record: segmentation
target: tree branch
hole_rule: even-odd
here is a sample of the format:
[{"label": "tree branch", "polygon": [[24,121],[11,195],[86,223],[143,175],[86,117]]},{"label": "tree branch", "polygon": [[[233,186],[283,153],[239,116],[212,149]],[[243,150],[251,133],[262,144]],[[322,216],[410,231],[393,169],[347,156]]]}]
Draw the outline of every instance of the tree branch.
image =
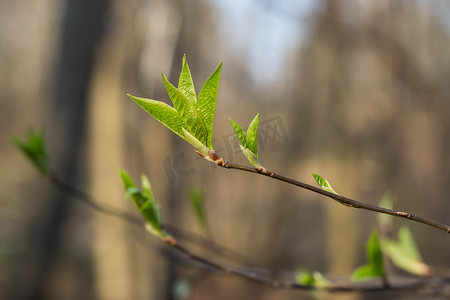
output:
[{"label": "tree branch", "polygon": [[264,168],[256,169],[255,168],[241,165],[227,162],[221,158],[220,158],[214,162],[219,166],[228,169],[233,169],[262,175],[305,189],[330,198],[345,206],[367,210],[385,214],[407,219],[427,225],[449,233],[450,233],[450,226],[433,220],[410,213],[392,210],[374,205],[363,203],[322,189],[290,178],[268,170]]}]

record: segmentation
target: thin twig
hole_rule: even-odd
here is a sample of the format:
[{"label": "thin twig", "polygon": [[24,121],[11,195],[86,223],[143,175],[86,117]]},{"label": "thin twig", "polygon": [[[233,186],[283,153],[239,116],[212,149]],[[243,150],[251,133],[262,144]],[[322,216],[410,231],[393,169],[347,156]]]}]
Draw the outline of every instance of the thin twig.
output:
[{"label": "thin twig", "polygon": [[224,168],[238,170],[263,175],[277,180],[303,188],[330,198],[345,206],[362,209],[399,217],[407,219],[427,225],[441,230],[450,233],[450,226],[433,220],[410,213],[392,210],[374,205],[363,203],[322,189],[290,178],[270,171],[264,168],[260,170],[250,167],[227,162],[222,159],[215,163]]}]

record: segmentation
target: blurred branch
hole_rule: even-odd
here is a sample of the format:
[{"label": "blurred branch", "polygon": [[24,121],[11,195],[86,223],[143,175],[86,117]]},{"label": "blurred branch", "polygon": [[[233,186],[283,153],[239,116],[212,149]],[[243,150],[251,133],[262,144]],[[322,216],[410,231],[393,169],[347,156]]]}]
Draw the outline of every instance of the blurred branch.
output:
[{"label": "blurred branch", "polygon": [[[314,290],[319,288],[309,285],[300,284],[292,280],[278,280],[260,274],[275,273],[269,269],[263,268],[257,270],[237,268],[226,266],[191,252],[170,235],[162,236],[160,240],[181,254],[188,259],[201,264],[202,267],[227,275],[232,275],[246,279],[276,289],[291,289]],[[347,282],[343,283],[331,282],[327,286],[320,289],[330,292],[359,292],[363,291],[370,292],[375,291],[398,290],[420,290],[434,286],[434,293],[438,287],[444,288],[447,284],[445,278],[435,277],[413,279],[408,281],[403,278],[389,281],[389,285],[385,284],[384,280],[370,281],[362,283],[355,283]],[[61,180],[53,172],[47,176],[55,187],[87,205],[98,212],[115,217],[142,228],[145,226],[145,222],[140,218],[131,213],[122,210],[108,204],[95,202],[92,196],[85,192]],[[204,243],[213,250],[224,256],[232,256],[241,260],[248,260],[243,255],[233,250],[231,250],[208,239],[172,225],[165,224],[165,228],[170,231],[174,231],[183,236],[189,235],[188,239]],[[247,167],[228,163],[228,167],[254,173],[260,173]],[[270,174],[264,174],[280,180],[284,177],[270,172]],[[293,278],[296,276],[289,271],[289,277]],[[316,188],[312,187],[313,192]]]}]

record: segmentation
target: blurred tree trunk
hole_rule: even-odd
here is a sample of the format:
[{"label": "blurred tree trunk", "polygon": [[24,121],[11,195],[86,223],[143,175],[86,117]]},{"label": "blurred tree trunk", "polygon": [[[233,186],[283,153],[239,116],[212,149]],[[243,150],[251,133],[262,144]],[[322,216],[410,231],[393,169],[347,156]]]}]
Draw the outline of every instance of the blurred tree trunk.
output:
[{"label": "blurred tree trunk", "polygon": [[[68,0],[65,7],[65,15],[63,19],[61,45],[56,63],[54,92],[50,110],[50,126],[48,132],[49,145],[57,145],[57,152],[52,154],[52,165],[60,177],[69,182],[76,181],[84,140],[84,134],[86,119],[87,96],[95,54],[95,48],[103,33],[104,14],[108,7],[107,0],[81,1]],[[54,288],[48,283],[59,275],[51,270],[57,262],[61,251],[61,239],[65,236],[64,229],[72,208],[71,202],[67,199],[66,195],[57,194],[50,196],[52,199],[45,215],[32,224],[40,224],[32,230],[31,244],[28,248],[22,267],[17,277],[13,280],[14,284],[9,294],[9,299],[51,299],[56,295],[48,287]],[[82,290],[77,290],[75,294],[59,295],[65,299],[74,299],[82,294],[86,300],[92,296],[89,285],[90,270],[85,268],[76,280],[75,286]]]},{"label": "blurred tree trunk", "polygon": [[[112,205],[123,210],[132,209],[129,202],[124,201],[123,192],[117,171],[120,166],[127,167],[123,165],[124,151],[124,112],[125,94],[122,88],[122,73],[130,31],[132,24],[132,12],[130,8],[134,6],[134,1],[127,1],[127,8],[119,1],[114,1],[111,10],[111,19],[115,21],[108,29],[108,33],[98,50],[99,58],[96,63],[90,92],[89,141],[89,160],[90,175],[89,182],[91,194],[101,201]],[[130,226],[122,220],[95,213],[94,222],[95,234],[93,246],[95,277],[96,299],[138,299],[138,282],[132,283],[137,279],[134,275],[132,260],[133,254],[132,238],[130,238]],[[140,282],[145,287],[145,283]]]}]

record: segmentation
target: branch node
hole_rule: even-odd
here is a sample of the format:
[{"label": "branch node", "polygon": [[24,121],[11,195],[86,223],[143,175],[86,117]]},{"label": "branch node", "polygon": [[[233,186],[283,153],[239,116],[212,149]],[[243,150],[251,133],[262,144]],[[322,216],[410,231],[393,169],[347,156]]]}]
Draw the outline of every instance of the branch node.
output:
[{"label": "branch node", "polygon": [[274,177],[274,173],[273,172],[269,170],[264,167],[261,166],[256,168],[257,171],[262,174],[270,177]]},{"label": "branch node", "polygon": [[215,164],[221,167],[225,168],[229,168],[229,166],[228,162],[221,157],[220,158],[214,150],[209,150],[208,153],[209,157],[213,160]]},{"label": "branch node", "polygon": [[402,212],[398,212],[397,214],[404,217],[408,219],[411,219],[412,217],[413,216],[409,213]]}]

